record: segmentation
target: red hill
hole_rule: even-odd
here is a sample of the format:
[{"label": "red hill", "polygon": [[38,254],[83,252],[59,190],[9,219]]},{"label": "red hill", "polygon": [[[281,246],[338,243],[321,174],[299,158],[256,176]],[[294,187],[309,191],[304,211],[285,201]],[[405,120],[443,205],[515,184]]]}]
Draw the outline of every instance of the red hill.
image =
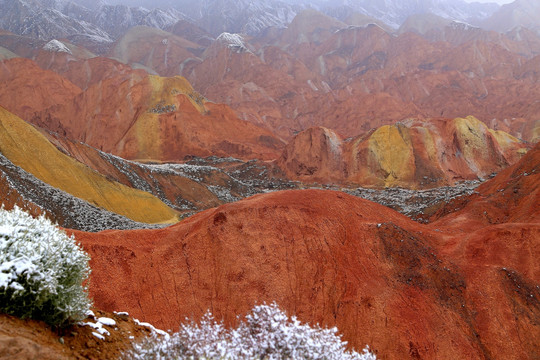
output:
[{"label": "red hill", "polygon": [[[254,303],[276,301],[289,312],[297,314],[301,320],[338,327],[353,347],[362,348],[366,343],[382,357],[390,359],[417,358],[433,359],[456,358],[529,357],[538,351],[540,331],[534,320],[538,317],[540,292],[533,286],[539,279],[539,269],[535,260],[540,254],[533,241],[540,235],[538,224],[531,224],[523,234],[516,230],[505,234],[505,244],[515,240],[519,246],[506,246],[495,260],[464,263],[451,246],[462,237],[458,224],[443,231],[415,223],[387,208],[337,192],[308,190],[280,192],[261,195],[200,213],[172,227],[153,231],[111,231],[98,234],[76,233],[77,237],[92,256],[92,293],[98,306],[107,310],[126,310],[161,327],[174,329],[185,316],[199,317],[208,309],[228,323],[234,322],[236,315],[247,312]],[[489,232],[476,233],[476,239],[484,239],[475,251],[489,251]]]}]

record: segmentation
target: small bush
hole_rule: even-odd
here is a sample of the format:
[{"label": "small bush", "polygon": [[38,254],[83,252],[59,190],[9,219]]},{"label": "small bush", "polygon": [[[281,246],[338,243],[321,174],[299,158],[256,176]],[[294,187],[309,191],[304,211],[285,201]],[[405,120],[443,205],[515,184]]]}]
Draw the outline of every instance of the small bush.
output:
[{"label": "small bush", "polygon": [[43,216],[35,219],[17,207],[10,212],[0,208],[0,311],[23,318],[42,320],[54,327],[60,327],[84,318],[91,305],[84,283],[87,279],[90,271],[89,264],[89,257],[76,243],[74,239],[58,228]]},{"label": "small bush", "polygon": [[346,350],[346,344],[337,333],[337,328],[323,329],[318,326],[312,327],[307,324],[301,324],[294,316],[290,319],[276,304],[255,306],[236,329],[226,329],[222,322],[216,322],[209,312],[197,323],[191,321],[181,325],[179,332],[167,337],[160,337],[155,335],[135,345],[124,357],[128,360],[212,359],[255,359],[276,360],[280,359],[373,360],[377,359],[367,348],[361,353]]}]

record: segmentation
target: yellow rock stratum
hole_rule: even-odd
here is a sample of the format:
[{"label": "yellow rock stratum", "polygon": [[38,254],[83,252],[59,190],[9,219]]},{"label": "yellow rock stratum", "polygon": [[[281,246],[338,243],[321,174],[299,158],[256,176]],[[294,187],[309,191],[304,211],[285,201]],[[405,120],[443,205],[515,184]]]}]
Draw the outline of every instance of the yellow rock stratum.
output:
[{"label": "yellow rock stratum", "polygon": [[163,135],[160,120],[160,115],[175,112],[185,106],[181,100],[186,99],[196,110],[199,114],[203,114],[206,110],[204,104],[204,97],[195,91],[191,85],[185,78],[178,76],[168,78],[164,77],[149,75],[145,81],[149,86],[148,100],[146,104],[146,111],[141,113],[134,123],[133,128],[128,131],[126,137],[132,136],[135,140],[137,144],[138,160],[160,159],[163,155]]},{"label": "yellow rock stratum", "polygon": [[[386,125],[358,137],[344,140],[337,136],[322,136],[321,128],[311,128],[300,133],[287,146],[277,164],[291,179],[318,183],[343,182],[355,185],[374,187],[402,187],[415,189],[451,185],[461,181],[485,178],[516,162],[527,152],[529,145],[506,132],[489,129],[485,124],[474,117],[470,116],[465,118],[406,119],[393,125]],[[326,133],[332,132],[326,128]]]},{"label": "yellow rock stratum", "polygon": [[414,153],[411,140],[410,129],[401,124],[397,124],[391,126],[387,125],[379,128],[372,134],[368,141],[369,156],[367,160],[369,168],[375,169],[376,173],[382,175],[385,187],[390,187],[398,185],[402,179],[412,179],[414,176]]},{"label": "yellow rock stratum", "polygon": [[36,129],[0,106],[0,151],[16,165],[48,184],[89,202],[94,205],[124,216],[136,221],[148,223],[173,223],[178,220],[177,213],[151,194],[137,190],[107,179],[93,170],[62,153],[54,146]]}]

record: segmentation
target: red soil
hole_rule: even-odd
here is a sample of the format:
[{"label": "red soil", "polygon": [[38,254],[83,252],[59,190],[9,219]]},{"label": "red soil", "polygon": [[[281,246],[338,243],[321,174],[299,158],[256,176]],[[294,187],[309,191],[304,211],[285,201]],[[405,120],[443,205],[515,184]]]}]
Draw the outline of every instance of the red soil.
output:
[{"label": "red soil", "polygon": [[[234,323],[237,315],[245,313],[256,303],[275,301],[290,313],[298,314],[300,320],[338,327],[353,347],[362,348],[368,343],[382,358],[393,359],[414,358],[532,358],[539,350],[540,329],[538,325],[540,290],[534,286],[540,279],[538,266],[540,226],[536,223],[489,227],[473,232],[461,232],[461,223],[446,228],[420,225],[385,207],[337,192],[308,190],[279,192],[257,196],[200,213],[178,224],[162,230],[134,231],[108,231],[97,234],[75,233],[92,258],[91,292],[98,306],[107,310],[124,309],[161,327],[175,329],[185,316],[199,317],[208,309],[228,323]],[[494,248],[492,239],[494,232],[501,235]]]}]

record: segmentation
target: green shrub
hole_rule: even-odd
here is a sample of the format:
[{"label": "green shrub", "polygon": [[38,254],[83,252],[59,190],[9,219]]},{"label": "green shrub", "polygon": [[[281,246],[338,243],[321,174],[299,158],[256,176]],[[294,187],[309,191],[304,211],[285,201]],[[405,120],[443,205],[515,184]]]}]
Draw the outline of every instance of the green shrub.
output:
[{"label": "green shrub", "polygon": [[73,237],[69,237],[65,232],[59,229],[43,216],[35,219],[17,207],[10,212],[0,208],[0,312],[24,318],[30,318],[44,321],[54,327],[61,327],[84,318],[91,305],[85,283],[90,272],[88,255],[78,246]]}]

